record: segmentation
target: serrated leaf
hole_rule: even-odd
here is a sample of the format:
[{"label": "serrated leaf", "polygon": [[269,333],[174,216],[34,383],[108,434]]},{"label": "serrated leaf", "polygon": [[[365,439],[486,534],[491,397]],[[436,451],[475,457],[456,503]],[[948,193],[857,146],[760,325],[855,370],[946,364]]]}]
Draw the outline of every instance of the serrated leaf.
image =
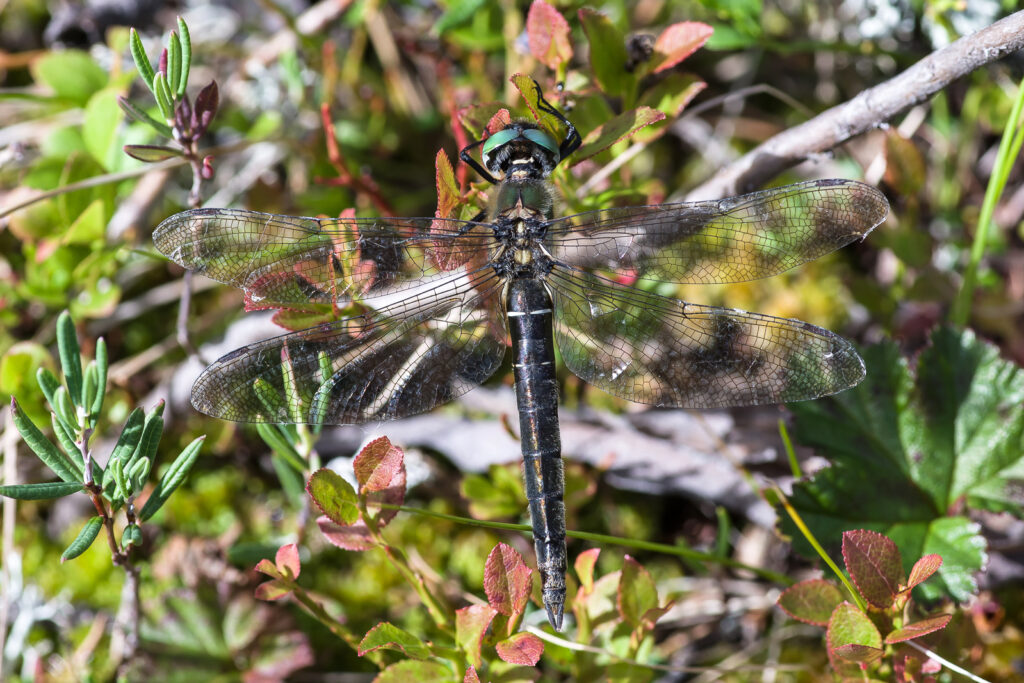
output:
[{"label": "serrated leaf", "polygon": [[658,607],[658,600],[657,589],[653,579],[647,571],[634,559],[626,554],[624,561],[619,583],[616,601],[618,611],[623,620],[635,628],[641,624],[644,615],[647,611]]},{"label": "serrated leaf", "polygon": [[922,583],[932,576],[942,566],[942,557],[936,554],[931,554],[920,558],[913,566],[910,572],[907,582],[907,588],[910,589]]},{"label": "serrated leaf", "polygon": [[491,607],[501,614],[511,617],[522,613],[529,599],[532,586],[532,571],[524,562],[522,556],[511,547],[500,542],[489,554],[485,562],[484,577],[484,589]]},{"label": "serrated leaf", "polygon": [[21,500],[44,500],[60,498],[84,490],[83,484],[75,482],[47,482],[43,483],[6,485],[0,487],[0,496]]},{"label": "serrated leaf", "polygon": [[188,473],[194,464],[205,437],[201,436],[192,441],[178,456],[161,478],[155,489],[150,495],[139,514],[139,521],[146,521],[160,509],[170,496],[184,481]]},{"label": "serrated leaf", "polygon": [[540,638],[530,633],[520,632],[496,644],[496,652],[503,661],[513,664],[528,666],[535,666],[543,653],[544,645]]},{"label": "serrated leaf", "polygon": [[11,403],[13,422],[24,440],[31,450],[62,480],[69,483],[81,483],[84,473],[82,467],[48,440],[22,410],[16,400],[12,397]]},{"label": "serrated leaf", "polygon": [[778,604],[781,609],[794,619],[819,626],[827,626],[830,618],[836,607],[843,602],[842,592],[830,582],[820,579],[813,579],[800,582],[786,589],[779,597]]},{"label": "serrated leaf", "polygon": [[539,61],[553,71],[557,71],[561,65],[571,60],[573,52],[570,40],[570,28],[568,22],[554,7],[543,0],[533,0],[526,19],[526,31],[531,54]]},{"label": "serrated leaf", "polygon": [[360,484],[360,494],[366,496],[366,505],[368,510],[377,516],[378,525],[384,526],[397,514],[397,510],[380,508],[380,504],[401,505],[404,500],[406,481],[406,472],[404,462],[404,454],[401,449],[395,446],[384,436],[367,444],[354,459],[353,466],[357,480]]},{"label": "serrated leaf", "polygon": [[383,622],[373,627],[364,637],[358,646],[357,654],[361,657],[370,652],[381,649],[397,650],[415,659],[425,659],[431,655],[430,650],[424,642],[412,634],[387,622]]},{"label": "serrated leaf", "polygon": [[458,646],[465,654],[469,663],[478,669],[482,662],[481,647],[483,637],[497,612],[491,606],[478,604],[465,607],[456,610],[456,641]]},{"label": "serrated leaf", "polygon": [[335,472],[329,469],[323,468],[313,473],[309,478],[306,489],[311,498],[320,511],[336,524],[343,526],[348,526],[356,522],[359,518],[358,496],[351,485]]},{"label": "serrated leaf", "polygon": [[451,163],[444,150],[440,149],[435,158],[437,201],[437,209],[434,215],[438,218],[449,218],[455,216],[454,212],[461,204],[462,200]]},{"label": "serrated leaf", "polygon": [[61,562],[76,558],[88,549],[95,540],[99,533],[103,523],[101,516],[93,516],[84,525],[75,539],[65,550],[61,556]]},{"label": "serrated leaf", "polygon": [[452,670],[439,662],[426,660],[403,660],[389,666],[374,678],[374,683],[407,683],[411,681],[418,683],[450,683],[453,679],[454,674]]},{"label": "serrated leaf", "polygon": [[902,628],[894,630],[885,639],[886,644],[892,644],[911,640],[945,628],[953,616],[948,614],[924,619],[914,623],[906,625]]},{"label": "serrated leaf", "polygon": [[625,69],[628,58],[625,46],[625,37],[607,16],[589,8],[583,8],[577,12],[589,44],[590,64],[595,78],[602,91],[608,96],[629,99],[635,87],[636,77]]},{"label": "serrated leaf", "polygon": [[664,113],[647,107],[640,107],[618,115],[594,129],[584,139],[582,145],[572,158],[574,165],[599,153],[643,128],[666,118]]},{"label": "serrated leaf", "polygon": [[[793,432],[798,440],[833,461],[833,466],[796,485],[790,500],[817,538],[837,538],[844,530],[866,528],[885,534],[898,545],[906,561],[932,551],[944,556],[939,579],[922,585],[923,595],[937,596],[943,592],[963,600],[973,585],[972,573],[982,567],[984,540],[967,534],[966,520],[943,522],[946,512],[965,501],[970,507],[1022,513],[1018,482],[1024,481],[1024,371],[999,357],[998,349],[977,339],[972,332],[943,328],[932,333],[932,345],[919,355],[916,378],[893,343],[878,344],[863,351],[868,377],[858,386],[830,398],[790,405],[796,419]],[[807,555],[814,553],[789,521],[782,522],[783,533],[794,537],[794,548]],[[956,566],[949,567],[946,551],[956,556]],[[950,545],[948,536],[958,537],[963,547]]]},{"label": "serrated leaf", "polygon": [[979,525],[963,517],[949,517],[932,521],[921,553],[941,555],[943,562],[934,579],[918,587],[924,600],[933,600],[947,594],[957,601],[966,601],[977,592],[977,583],[973,575],[987,563],[986,542],[980,531]]},{"label": "serrated leaf", "polygon": [[860,645],[878,649],[882,648],[882,637],[869,617],[855,606],[847,602],[843,602],[835,608],[830,618],[826,638],[830,652],[834,652],[838,648],[849,645]]},{"label": "serrated leaf", "polygon": [[895,543],[884,535],[864,529],[847,531],[843,535],[842,548],[845,563],[853,581],[861,595],[872,606],[882,609],[891,606],[905,581],[900,553]]},{"label": "serrated leaf", "polygon": [[317,519],[318,527],[327,541],[340,548],[351,551],[364,551],[377,546],[364,520],[360,519],[353,524],[346,526],[341,526],[332,522],[326,515]]}]

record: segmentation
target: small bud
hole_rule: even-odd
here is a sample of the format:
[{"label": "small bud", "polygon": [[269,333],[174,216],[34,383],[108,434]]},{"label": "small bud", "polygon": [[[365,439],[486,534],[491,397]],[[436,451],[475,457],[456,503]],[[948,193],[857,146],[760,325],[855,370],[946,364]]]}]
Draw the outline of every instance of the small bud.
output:
[{"label": "small bud", "polygon": [[209,155],[203,158],[201,173],[201,177],[205,180],[211,180],[214,176],[214,171],[212,164],[213,157]]},{"label": "small bud", "polygon": [[163,73],[166,77],[167,73],[168,52],[167,48],[164,48],[161,54],[158,65],[158,73]]}]

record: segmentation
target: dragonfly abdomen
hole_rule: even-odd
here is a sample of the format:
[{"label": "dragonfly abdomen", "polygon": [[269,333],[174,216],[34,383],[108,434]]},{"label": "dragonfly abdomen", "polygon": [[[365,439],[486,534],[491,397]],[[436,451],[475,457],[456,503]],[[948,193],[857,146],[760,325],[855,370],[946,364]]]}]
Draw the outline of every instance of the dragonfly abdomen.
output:
[{"label": "dragonfly abdomen", "polygon": [[563,493],[564,487],[557,408],[558,404],[558,390],[555,372],[551,298],[541,281],[535,278],[517,278],[510,281],[506,304],[510,332],[515,356],[513,363],[524,467],[525,486],[529,505],[538,565],[542,580],[543,597],[549,620],[557,630],[561,627],[566,589],[565,585],[566,557]]}]

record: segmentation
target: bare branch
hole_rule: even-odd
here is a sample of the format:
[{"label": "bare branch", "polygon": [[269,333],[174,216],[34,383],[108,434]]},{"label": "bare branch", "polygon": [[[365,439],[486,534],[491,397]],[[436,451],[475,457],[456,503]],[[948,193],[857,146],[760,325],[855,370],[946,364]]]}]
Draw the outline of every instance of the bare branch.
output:
[{"label": "bare branch", "polygon": [[995,61],[1024,48],[1024,11],[1019,11],[926,57],[892,79],[862,92],[849,101],[829,109],[807,122],[779,133],[719,172],[687,195],[688,200],[712,199],[752,191],[784,170],[815,154],[822,153],[926,100],[958,78],[984,65]]}]

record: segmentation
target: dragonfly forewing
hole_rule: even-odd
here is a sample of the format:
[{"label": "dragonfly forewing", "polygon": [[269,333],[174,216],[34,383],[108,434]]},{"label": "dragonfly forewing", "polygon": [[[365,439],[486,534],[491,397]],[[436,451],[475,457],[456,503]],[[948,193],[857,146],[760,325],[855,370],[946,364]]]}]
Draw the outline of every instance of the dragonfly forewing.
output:
[{"label": "dragonfly forewing", "polygon": [[775,275],[863,238],[886,218],[889,202],[876,188],[855,181],[816,180],[721,200],[603,209],[551,221],[544,242],[555,258],[579,267],[633,271],[641,279],[698,284],[742,282]]},{"label": "dragonfly forewing", "polygon": [[850,342],[828,331],[805,322],[737,310],[693,304],[632,289],[581,271],[554,268],[547,281],[553,294],[555,313],[555,339],[567,368],[583,379],[609,393],[636,402],[664,407],[707,408],[768,404],[817,398],[854,386],[865,376],[864,364]]}]

